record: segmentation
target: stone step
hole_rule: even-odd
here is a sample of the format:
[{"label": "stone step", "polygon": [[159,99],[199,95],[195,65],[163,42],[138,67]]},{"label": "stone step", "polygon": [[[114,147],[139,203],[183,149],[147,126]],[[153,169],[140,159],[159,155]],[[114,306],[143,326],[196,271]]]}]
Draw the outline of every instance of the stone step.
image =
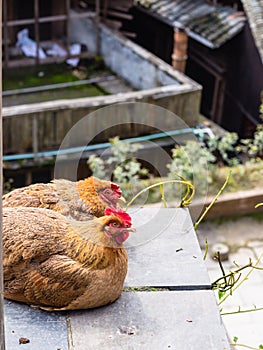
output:
[{"label": "stone step", "polygon": [[140,208],[138,209],[131,209],[130,213],[133,219],[133,225],[138,231],[131,235],[127,243],[127,247],[129,258],[128,272],[125,284],[126,287],[139,287],[143,286],[162,287],[168,287],[171,289],[209,289],[211,287],[206,268],[203,262],[203,256],[200,249],[189,213],[187,209],[159,208]]},{"label": "stone step", "polygon": [[224,327],[216,304],[214,295],[212,291],[170,291],[166,292],[149,292],[123,293],[119,299],[111,305],[93,310],[72,312],[70,316],[70,322],[72,342],[77,350],[97,349],[104,350],[115,349],[113,350],[132,349],[148,350],[152,349],[156,350],[173,349],[187,350],[202,349],[224,350],[230,349]]}]

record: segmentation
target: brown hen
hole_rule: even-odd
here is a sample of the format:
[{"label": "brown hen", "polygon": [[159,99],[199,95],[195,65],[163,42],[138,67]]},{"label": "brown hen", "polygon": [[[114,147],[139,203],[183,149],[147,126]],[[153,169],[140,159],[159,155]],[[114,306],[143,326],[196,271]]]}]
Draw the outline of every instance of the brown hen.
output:
[{"label": "brown hen", "polygon": [[110,207],[114,208],[118,207],[118,200],[125,200],[121,195],[121,191],[118,185],[109,181],[101,180],[95,177],[91,177],[75,182],[63,179],[57,179],[48,184],[43,183],[35,184],[25,187],[16,189],[3,196],[3,207],[19,207],[17,206],[44,208],[59,212],[66,216],[70,216],[77,220],[86,220],[94,216],[98,217],[103,216],[106,207]]},{"label": "brown hen", "polygon": [[20,208],[3,208],[3,249],[4,285],[4,296],[9,299],[30,304],[48,310],[67,310],[93,308],[113,302],[120,296],[127,271],[127,253],[122,243],[128,238],[130,231],[135,231],[131,227],[131,217],[126,213],[119,210],[105,209],[108,215],[88,221],[75,221],[53,211],[46,209],[18,207]]}]

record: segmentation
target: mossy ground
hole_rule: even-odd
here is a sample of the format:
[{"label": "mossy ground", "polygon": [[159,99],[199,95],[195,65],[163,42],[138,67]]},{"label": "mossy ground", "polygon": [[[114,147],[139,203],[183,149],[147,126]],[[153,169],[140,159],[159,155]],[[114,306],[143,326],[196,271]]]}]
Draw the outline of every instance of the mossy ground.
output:
[{"label": "mossy ground", "polygon": [[[73,69],[64,63],[56,64],[43,65],[19,68],[14,68],[3,71],[3,91],[8,90],[12,90],[56,84],[73,82],[109,74],[113,74],[103,65],[103,63],[100,59],[86,60],[80,68]],[[27,103],[41,102],[62,99],[66,99],[84,97],[89,97],[103,95],[108,93],[95,84],[90,84],[54,90],[32,93],[20,94],[4,97],[3,102],[3,106],[8,106]]]}]

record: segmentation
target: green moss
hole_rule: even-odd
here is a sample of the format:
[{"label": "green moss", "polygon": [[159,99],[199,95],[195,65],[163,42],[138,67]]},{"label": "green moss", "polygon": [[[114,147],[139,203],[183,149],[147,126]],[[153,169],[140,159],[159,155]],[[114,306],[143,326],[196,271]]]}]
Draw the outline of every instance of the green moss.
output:
[{"label": "green moss", "polygon": [[65,64],[54,64],[50,65],[45,65],[29,67],[17,68],[12,68],[12,70],[3,70],[3,90],[12,90],[22,88],[40,86],[44,85],[55,84],[65,82],[70,82],[80,80],[76,77],[75,77]]},{"label": "green moss", "polygon": [[[54,64],[29,67],[17,68],[10,70],[4,70],[3,75],[3,90],[13,90],[48,85],[78,81],[92,78],[107,74],[112,74],[104,66],[103,60],[100,57],[95,59],[85,61],[85,65],[80,69],[73,69],[64,64]],[[62,99],[67,99],[107,95],[109,93],[94,83],[90,85],[82,85],[66,88],[26,94],[19,94],[16,96],[5,96],[3,100],[3,106],[10,106],[14,105],[48,101]]]},{"label": "green moss", "polygon": [[22,88],[32,87],[76,81],[84,79],[88,79],[94,76],[94,75],[99,76],[102,74],[109,73],[109,71],[104,65],[102,58],[96,58],[87,60],[85,60],[83,67],[79,70],[80,74],[76,76],[74,73],[77,70],[71,68],[65,63],[34,66],[20,68],[16,68],[8,69],[3,71],[3,90],[12,90]]}]

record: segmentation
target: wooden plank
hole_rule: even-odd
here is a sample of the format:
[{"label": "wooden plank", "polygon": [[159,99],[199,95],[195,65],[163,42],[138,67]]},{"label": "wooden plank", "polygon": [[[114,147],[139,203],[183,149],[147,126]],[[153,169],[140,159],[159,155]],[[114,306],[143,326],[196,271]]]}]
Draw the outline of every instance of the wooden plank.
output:
[{"label": "wooden plank", "polygon": [[129,258],[129,263],[128,272],[125,284],[126,287],[150,286],[157,287],[168,287],[172,289],[210,289],[211,286],[201,252],[191,220],[187,209],[144,208],[131,210],[134,226],[138,231],[131,235],[127,243],[127,247]]},{"label": "wooden plank", "polygon": [[[47,312],[32,308],[27,305],[18,303],[5,301],[5,320],[6,342],[6,350],[21,350],[21,346],[25,346],[26,350],[55,350],[59,349],[63,350],[67,350],[68,348],[67,322],[65,313]],[[25,345],[19,344],[19,338],[25,338],[30,341]]]},{"label": "wooden plank", "polygon": [[[6,21],[6,26],[11,27],[17,26],[34,24],[35,23],[35,19],[33,18],[27,18],[29,19],[24,19],[12,20]],[[65,14],[61,15],[57,15],[53,16],[40,17],[38,20],[38,23],[45,23],[52,22],[63,21],[67,20],[67,15]],[[93,18],[95,15],[95,13],[91,12],[87,12],[78,14],[76,13],[71,15],[72,18]]]},{"label": "wooden plank", "polygon": [[112,10],[108,10],[107,14],[109,15],[107,16],[112,16],[116,18],[124,19],[128,20],[132,20],[133,16],[127,13],[125,13],[118,11]]},{"label": "wooden plank", "polygon": [[103,19],[103,23],[110,27],[111,28],[116,29],[114,30],[119,30],[121,28],[122,24],[122,22],[120,21],[107,19]]},{"label": "wooden plank", "polygon": [[135,292],[123,293],[115,303],[98,309],[75,312],[70,313],[70,320],[72,339],[76,350],[96,349],[105,350],[112,349],[116,350],[121,349],[160,350],[169,349],[192,350],[198,349],[231,350],[214,296],[212,291],[164,292]]},{"label": "wooden plank", "polygon": [[75,109],[87,107],[101,105],[112,104],[119,102],[134,101],[135,98],[141,100],[145,98],[151,98],[156,96],[156,99],[161,99],[160,93],[166,93],[166,98],[174,99],[178,96],[180,98],[182,93],[182,98],[187,93],[196,93],[193,91],[193,87],[187,84],[183,84],[181,85],[173,85],[165,87],[157,87],[150,89],[125,93],[121,95],[117,95],[101,96],[81,98],[76,99],[60,100],[27,104],[17,106],[5,107],[3,109],[3,117],[15,117],[19,115],[32,114],[40,112],[51,111],[55,111],[65,109]]},{"label": "wooden plank", "polygon": [[[229,193],[221,195],[217,201],[206,215],[205,219],[212,219],[216,218],[229,216],[246,214],[263,212],[263,207],[255,208],[254,206],[258,203],[263,201],[263,189],[254,189],[252,190],[241,191],[233,193]],[[196,218],[198,213],[199,214],[206,209],[205,208],[213,201],[213,197],[209,198],[206,198],[206,201],[203,199],[193,201],[190,207],[190,212],[192,216]]]},{"label": "wooden plank", "polygon": [[122,34],[129,38],[133,39],[136,38],[137,34],[133,32],[123,31],[122,29]]}]

